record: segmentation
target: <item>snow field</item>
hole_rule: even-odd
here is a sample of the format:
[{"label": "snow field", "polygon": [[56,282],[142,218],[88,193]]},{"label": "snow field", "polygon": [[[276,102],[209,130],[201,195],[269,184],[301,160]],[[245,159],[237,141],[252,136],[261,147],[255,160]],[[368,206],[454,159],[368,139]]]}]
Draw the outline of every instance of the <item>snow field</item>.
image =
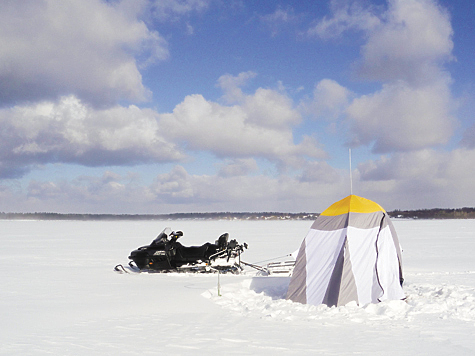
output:
[{"label": "snow field", "polygon": [[0,221],[2,287],[0,291],[0,355],[7,355],[256,355],[416,355],[475,355],[473,336],[475,329],[475,263],[472,256],[475,251],[475,221],[394,221],[403,249],[406,300],[359,306],[352,303],[342,307],[310,306],[291,302],[284,299],[289,280],[285,277],[261,277],[251,268],[241,275],[220,275],[220,297],[217,288],[218,275],[158,274],[119,274],[112,271],[114,264],[127,262],[128,253],[139,246],[148,244],[165,226],[184,231],[183,244],[196,245],[215,240],[222,232],[230,232],[230,237],[249,244],[249,249],[243,254],[243,261],[254,263],[285,255],[296,250],[311,225],[309,221],[180,221],[154,222],[64,222]]}]

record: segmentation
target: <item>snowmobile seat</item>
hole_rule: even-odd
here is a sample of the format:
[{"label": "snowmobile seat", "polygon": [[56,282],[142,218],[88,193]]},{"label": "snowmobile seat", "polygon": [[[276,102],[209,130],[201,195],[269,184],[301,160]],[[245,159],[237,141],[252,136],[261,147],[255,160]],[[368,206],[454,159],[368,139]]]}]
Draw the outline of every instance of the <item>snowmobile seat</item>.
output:
[{"label": "snowmobile seat", "polygon": [[201,246],[194,246],[186,247],[181,245],[177,250],[177,254],[178,254],[186,261],[207,260],[212,254],[216,253],[216,245],[210,243],[206,243]]}]

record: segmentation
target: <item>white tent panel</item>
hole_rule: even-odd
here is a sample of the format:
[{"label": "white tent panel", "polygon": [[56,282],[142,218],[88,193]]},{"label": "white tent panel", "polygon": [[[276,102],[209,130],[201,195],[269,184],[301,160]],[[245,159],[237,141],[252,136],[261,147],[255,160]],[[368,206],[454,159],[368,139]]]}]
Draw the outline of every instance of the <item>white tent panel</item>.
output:
[{"label": "white tent panel", "polygon": [[399,266],[396,248],[391,233],[389,226],[387,226],[381,230],[378,240],[378,256],[377,269],[379,278],[379,282],[383,289],[383,295],[378,299],[382,301],[387,299],[394,300],[406,298],[400,284],[399,273]]},{"label": "white tent panel", "polygon": [[358,304],[361,305],[378,302],[378,298],[382,295],[382,291],[377,281],[376,270],[376,243],[379,227],[368,229],[361,229],[350,226],[348,229],[348,248],[354,277],[357,289],[358,299]]},{"label": "white tent panel", "polygon": [[324,297],[335,265],[346,236],[347,228],[329,231],[323,231],[311,229],[305,238],[306,244],[306,252],[307,262],[306,269],[307,277],[306,281],[307,289],[306,295],[308,304],[318,305],[322,303]]}]

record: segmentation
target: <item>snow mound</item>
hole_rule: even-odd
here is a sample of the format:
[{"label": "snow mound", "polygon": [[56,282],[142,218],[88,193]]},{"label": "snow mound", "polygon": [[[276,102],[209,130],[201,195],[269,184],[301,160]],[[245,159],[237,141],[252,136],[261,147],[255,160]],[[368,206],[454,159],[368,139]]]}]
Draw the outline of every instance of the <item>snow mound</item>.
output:
[{"label": "snow mound", "polygon": [[475,288],[458,285],[446,285],[448,284],[438,285],[426,284],[416,285],[412,284],[405,288],[408,297],[407,302],[410,307],[407,317],[410,318],[420,314],[437,314],[440,319],[449,319],[451,318],[466,321],[475,322]]},{"label": "snow mound", "polygon": [[420,285],[410,284],[404,287],[407,296],[406,300],[393,300],[359,306],[355,302],[351,302],[344,306],[339,307],[315,306],[296,303],[285,299],[290,278],[282,277],[255,277],[238,283],[224,285],[219,289],[211,289],[202,294],[220,306],[243,316],[250,316],[287,321],[306,321],[315,320],[328,321],[345,320],[356,323],[364,323],[371,324],[378,321],[399,320],[412,321],[417,318],[434,317],[438,319],[448,319],[475,322],[475,288],[466,287],[458,285],[436,285],[426,284]]}]

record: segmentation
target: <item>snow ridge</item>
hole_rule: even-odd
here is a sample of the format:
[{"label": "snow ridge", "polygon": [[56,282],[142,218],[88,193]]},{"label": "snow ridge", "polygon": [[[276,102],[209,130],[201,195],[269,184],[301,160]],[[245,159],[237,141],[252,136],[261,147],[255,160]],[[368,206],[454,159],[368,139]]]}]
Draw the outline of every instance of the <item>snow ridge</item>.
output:
[{"label": "snow ridge", "polygon": [[268,277],[255,277],[241,282],[222,286],[219,297],[217,289],[209,289],[201,295],[210,299],[222,307],[241,315],[280,320],[284,321],[339,320],[346,320],[351,322],[372,324],[376,321],[403,320],[410,322],[416,319],[431,317],[439,319],[451,319],[471,322],[475,322],[475,288],[458,285],[411,284],[405,285],[404,289],[407,296],[406,300],[396,300],[386,301],[376,304],[369,304],[359,307],[355,301],[340,307],[314,306],[297,303],[284,299],[290,278],[280,277],[269,279],[268,283],[263,283],[263,279]]}]

